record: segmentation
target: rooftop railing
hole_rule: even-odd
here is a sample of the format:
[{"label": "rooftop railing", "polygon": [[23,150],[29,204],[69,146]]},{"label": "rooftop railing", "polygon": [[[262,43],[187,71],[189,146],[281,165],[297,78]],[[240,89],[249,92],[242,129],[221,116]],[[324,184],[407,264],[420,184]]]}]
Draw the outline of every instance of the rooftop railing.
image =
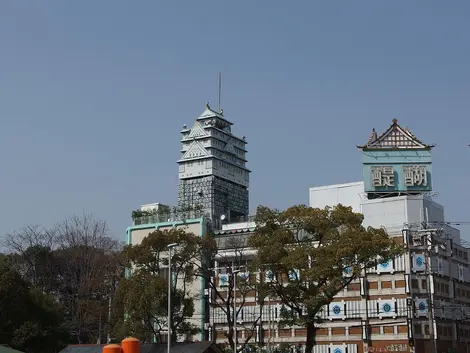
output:
[{"label": "rooftop railing", "polygon": [[204,216],[204,211],[186,211],[188,212],[170,213],[157,213],[134,218],[134,225],[143,225],[148,224],[168,222],[181,221],[191,219],[196,219],[200,218]]}]

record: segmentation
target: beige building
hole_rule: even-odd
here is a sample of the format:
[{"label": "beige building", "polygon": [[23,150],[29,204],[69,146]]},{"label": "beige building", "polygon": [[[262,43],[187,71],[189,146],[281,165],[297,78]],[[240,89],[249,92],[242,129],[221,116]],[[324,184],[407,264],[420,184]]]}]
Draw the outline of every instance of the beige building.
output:
[{"label": "beige building", "polygon": [[[135,245],[140,244],[145,237],[155,230],[162,230],[175,228],[178,229],[183,229],[187,232],[201,237],[207,234],[210,221],[202,216],[190,212],[184,217],[175,217],[175,215],[163,213],[155,213],[154,215],[139,217],[134,220],[134,225],[128,228],[126,232],[127,244]],[[203,281],[196,279],[192,284],[191,288],[187,289],[188,294],[197,297],[194,304],[195,311],[190,322],[201,329],[201,333],[193,337],[181,337],[181,340],[203,341],[205,337],[206,318],[207,314],[206,301],[204,295],[204,289],[205,285]],[[141,211],[157,211],[159,204],[141,205]],[[165,270],[166,276],[168,276],[168,272]]]}]

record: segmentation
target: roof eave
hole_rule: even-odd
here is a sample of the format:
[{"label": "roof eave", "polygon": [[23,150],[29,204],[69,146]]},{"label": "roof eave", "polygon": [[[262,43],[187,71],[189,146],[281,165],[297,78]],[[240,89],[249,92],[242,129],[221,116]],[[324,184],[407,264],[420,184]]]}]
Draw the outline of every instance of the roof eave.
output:
[{"label": "roof eave", "polygon": [[218,118],[224,121],[230,125],[233,126],[234,124],[230,121],[223,117],[222,115],[216,113],[213,115],[201,116],[197,118],[197,121],[201,121],[214,118]]},{"label": "roof eave", "polygon": [[218,118],[223,120],[229,124],[232,125],[234,124],[228,120],[223,116],[223,112],[219,112],[215,111],[210,107],[209,103],[206,103],[206,107],[204,111],[197,119],[197,121],[205,120],[207,119],[214,118]]},{"label": "roof eave", "polygon": [[422,147],[409,147],[403,146],[405,147],[395,147],[391,146],[383,147],[363,145],[364,146],[355,146],[359,149],[364,150],[401,150],[405,149],[414,150],[429,150],[435,147],[435,145],[425,145]]},{"label": "roof eave", "polygon": [[210,155],[206,156],[203,156],[191,158],[185,159],[181,159],[177,160],[177,163],[181,163],[191,161],[199,160],[203,159],[214,158],[214,156]]}]

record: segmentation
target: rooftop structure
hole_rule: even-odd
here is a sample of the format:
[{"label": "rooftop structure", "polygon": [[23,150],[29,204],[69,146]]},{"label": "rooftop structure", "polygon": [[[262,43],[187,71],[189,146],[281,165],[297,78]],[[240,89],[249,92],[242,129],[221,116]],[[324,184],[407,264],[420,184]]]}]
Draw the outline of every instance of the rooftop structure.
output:
[{"label": "rooftop structure", "polygon": [[179,170],[178,206],[184,208],[193,208],[198,207],[202,209],[204,214],[210,218],[215,228],[220,228],[223,222],[244,221],[248,215],[249,203],[248,191],[250,170],[246,166],[246,137],[237,137],[232,132],[232,123],[224,117],[223,109],[219,112],[215,111],[207,103],[204,111],[196,120],[191,128],[184,126],[181,132],[182,138],[181,158],[177,161]]},{"label": "rooftop structure", "polygon": [[432,165],[431,150],[434,146],[425,144],[414,136],[408,128],[403,129],[398,123],[397,119],[393,119],[392,124],[382,135],[378,136],[374,128],[371,136],[366,144],[358,147],[363,152],[363,171],[365,191],[369,199],[377,198],[390,197],[406,194],[420,194],[432,191]]}]

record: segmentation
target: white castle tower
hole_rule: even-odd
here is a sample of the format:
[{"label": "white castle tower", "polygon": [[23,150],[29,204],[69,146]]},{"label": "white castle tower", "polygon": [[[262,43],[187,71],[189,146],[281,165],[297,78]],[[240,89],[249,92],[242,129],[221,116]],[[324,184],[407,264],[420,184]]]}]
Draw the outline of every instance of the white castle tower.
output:
[{"label": "white castle tower", "polygon": [[232,134],[231,129],[233,124],[224,117],[223,110],[216,112],[207,103],[204,111],[197,119],[191,128],[184,127],[181,132],[182,136],[182,157],[178,160],[179,170],[178,207],[201,207],[205,214],[211,218],[215,229],[220,228],[221,221],[228,222],[244,221],[248,217],[249,207],[249,171],[246,167],[246,142],[245,137],[240,138]]}]

